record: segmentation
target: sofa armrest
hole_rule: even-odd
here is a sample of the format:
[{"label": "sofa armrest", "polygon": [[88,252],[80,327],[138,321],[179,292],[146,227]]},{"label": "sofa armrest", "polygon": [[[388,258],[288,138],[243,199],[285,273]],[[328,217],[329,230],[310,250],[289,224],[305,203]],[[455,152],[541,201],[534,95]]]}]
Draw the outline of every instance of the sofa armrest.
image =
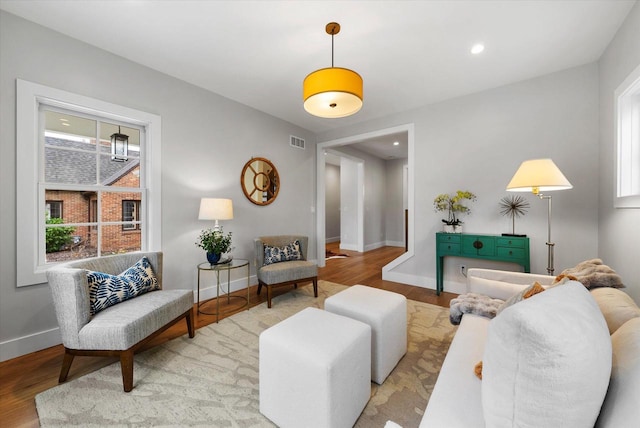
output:
[{"label": "sofa armrest", "polygon": [[551,285],[555,277],[551,276],[519,272],[474,268],[470,268],[467,273],[467,292],[482,294],[494,298],[505,300],[537,281],[543,286],[547,286]]}]

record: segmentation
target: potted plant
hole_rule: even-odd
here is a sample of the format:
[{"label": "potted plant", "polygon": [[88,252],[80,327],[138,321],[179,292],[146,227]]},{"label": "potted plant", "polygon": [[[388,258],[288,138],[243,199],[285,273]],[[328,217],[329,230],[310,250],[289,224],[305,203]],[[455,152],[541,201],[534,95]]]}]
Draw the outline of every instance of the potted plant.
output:
[{"label": "potted plant", "polygon": [[439,194],[434,200],[433,204],[436,212],[444,211],[448,211],[448,219],[442,219],[445,232],[462,233],[462,221],[457,216],[457,214],[469,214],[471,209],[464,205],[464,200],[475,201],[476,197],[472,192],[459,190],[454,194]]},{"label": "potted plant", "polygon": [[195,244],[205,250],[207,254],[207,260],[212,264],[217,264],[220,260],[222,254],[231,251],[231,232],[224,234],[221,226],[219,230],[211,229],[202,230],[199,236],[198,240]]}]

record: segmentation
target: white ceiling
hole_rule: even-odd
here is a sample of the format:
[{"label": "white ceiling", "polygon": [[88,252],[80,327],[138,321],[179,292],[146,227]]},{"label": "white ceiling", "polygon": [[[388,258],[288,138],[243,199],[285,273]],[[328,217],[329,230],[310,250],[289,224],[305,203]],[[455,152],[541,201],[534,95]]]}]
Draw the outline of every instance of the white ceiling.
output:
[{"label": "white ceiling", "polygon": [[[58,0],[34,1],[0,0],[0,8],[70,36],[265,112],[315,132],[321,132],[596,61],[609,43],[635,2],[622,0],[518,1],[156,1],[133,0],[121,1]],[[324,32],[329,21],[338,21],[343,29],[335,38],[335,65],[356,70],[364,78],[364,107],[355,116],[338,119],[321,119],[304,112],[301,96],[303,79],[308,73],[331,65],[331,37]],[[475,56],[468,51],[473,44],[481,41],[487,46],[483,54]]]}]

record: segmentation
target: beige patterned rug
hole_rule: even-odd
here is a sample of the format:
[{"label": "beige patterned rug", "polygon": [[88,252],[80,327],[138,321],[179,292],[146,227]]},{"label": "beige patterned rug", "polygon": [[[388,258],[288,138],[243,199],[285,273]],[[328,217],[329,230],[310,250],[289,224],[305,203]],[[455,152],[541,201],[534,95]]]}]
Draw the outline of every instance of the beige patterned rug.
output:
[{"label": "beige patterned rug", "polygon": [[[306,286],[275,298],[272,309],[267,309],[266,303],[197,330],[195,338],[190,339],[185,335],[135,356],[134,389],[129,393],[123,393],[120,365],[116,363],[36,395],[36,405],[42,427],[67,426],[180,427],[184,426],[231,427],[273,427],[272,423],[259,413],[258,358],[258,337],[260,332],[308,306],[323,307],[324,299],[347,287],[320,280],[318,299],[312,297],[312,288]],[[408,300],[408,352],[381,387],[373,383],[371,399],[357,422],[356,427],[383,427],[388,419],[407,427],[418,426],[455,330],[448,320],[448,309]]]}]

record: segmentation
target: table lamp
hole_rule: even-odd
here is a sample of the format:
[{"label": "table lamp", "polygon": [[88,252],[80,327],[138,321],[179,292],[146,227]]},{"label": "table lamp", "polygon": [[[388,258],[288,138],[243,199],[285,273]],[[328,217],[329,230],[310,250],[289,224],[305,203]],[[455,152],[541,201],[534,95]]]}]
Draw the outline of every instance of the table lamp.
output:
[{"label": "table lamp", "polygon": [[524,160],[507,186],[506,190],[516,192],[531,192],[540,198],[548,200],[548,238],[546,244],[548,247],[548,262],[547,271],[548,275],[553,275],[554,269],[554,244],[551,239],[552,200],[550,195],[544,195],[540,192],[544,192],[569,189],[574,188],[571,184],[551,159]]},{"label": "table lamp", "polygon": [[198,220],[215,220],[214,230],[220,230],[218,220],[228,220],[233,219],[233,207],[231,199],[207,198],[201,198]]}]

